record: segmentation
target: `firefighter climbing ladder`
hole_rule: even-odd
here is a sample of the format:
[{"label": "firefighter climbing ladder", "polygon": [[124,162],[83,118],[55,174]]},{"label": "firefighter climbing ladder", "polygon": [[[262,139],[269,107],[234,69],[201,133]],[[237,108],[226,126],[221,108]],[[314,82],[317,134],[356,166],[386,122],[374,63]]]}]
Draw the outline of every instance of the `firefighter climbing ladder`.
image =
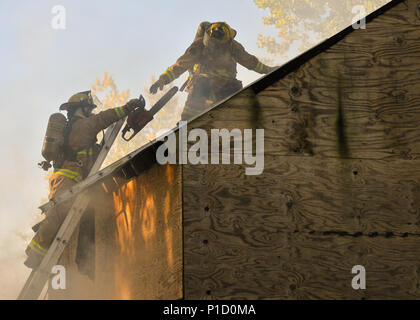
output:
[{"label": "firefighter climbing ladder", "polygon": [[[68,190],[55,196],[47,203],[39,208],[44,212],[65,201],[77,196],[74,201],[72,206],[51,245],[38,268],[31,273],[19,295],[17,300],[33,300],[38,298],[42,292],[51,274],[52,267],[57,263],[72,235],[78,225],[83,214],[89,203],[89,197],[87,193],[81,193],[104,176],[113,172],[116,168],[130,160],[136,153],[129,154],[114,164],[99,171],[125,121],[125,117],[109,127],[106,132],[103,141],[103,145],[98,157],[87,178],[83,180]],[[178,88],[174,86],[154,105],[150,108],[149,112],[152,119],[157,112],[161,110],[170,99],[178,92]]]},{"label": "firefighter climbing ladder", "polygon": [[[53,267],[58,261],[77,226],[78,225],[83,214],[89,203],[89,197],[87,193],[80,193],[76,197],[72,207],[67,215],[56,236],[38,268],[33,270],[20,293],[17,300],[32,300],[37,299],[40,295],[51,275],[51,271]],[[98,157],[89,174],[87,180],[98,172],[102,165],[108,153],[125,121],[125,118],[113,124],[107,129],[103,139],[103,145]]]},{"label": "firefighter climbing ladder", "polygon": [[[137,154],[147,147],[148,145],[147,143],[143,148],[125,156],[115,163],[105,168],[100,171],[96,172],[91,171],[91,173],[88,177],[66,191],[59,193],[61,194],[56,195],[48,202],[39,207],[43,213],[50,209],[59,204],[71,198],[80,193],[95,183],[103,177],[112,173],[116,168],[125,163],[131,159]],[[165,105],[178,91],[178,87],[174,86],[158,101],[150,108],[149,112],[153,116],[162,109]]]}]

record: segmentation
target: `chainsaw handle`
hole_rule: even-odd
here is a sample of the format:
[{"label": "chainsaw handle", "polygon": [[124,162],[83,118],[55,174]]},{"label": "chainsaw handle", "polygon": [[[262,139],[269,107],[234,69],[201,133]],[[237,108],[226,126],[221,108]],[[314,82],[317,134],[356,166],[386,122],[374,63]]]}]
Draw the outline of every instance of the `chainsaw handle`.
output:
[{"label": "chainsaw handle", "polygon": [[140,94],[139,99],[142,106],[142,108],[144,108],[146,104],[144,97]]},{"label": "chainsaw handle", "polygon": [[[127,141],[127,142],[131,140],[138,132],[138,131],[136,132],[130,125],[126,124],[122,131],[122,136],[123,140]],[[133,112],[137,112],[135,111],[141,108],[144,108],[146,103],[144,97],[140,94],[138,99],[140,100],[141,106],[132,111]],[[129,131],[132,131],[130,130],[134,130],[134,131],[130,137],[128,139],[126,136]]]},{"label": "chainsaw handle", "polygon": [[[128,116],[127,122],[126,126],[122,130],[122,139],[128,142],[150,122],[153,120],[154,116],[178,91],[178,88],[175,86],[170,89],[150,110],[145,110],[143,106],[143,108],[138,108],[131,112]],[[143,105],[145,106],[145,100],[141,94],[139,98]],[[127,133],[133,129],[133,133],[127,138]],[[137,114],[140,110],[138,109],[143,109],[141,114]]]},{"label": "chainsaw handle", "polygon": [[[127,142],[134,138],[134,137],[138,132],[137,130],[137,132],[130,127],[125,127],[122,132],[122,136],[123,140],[125,140]],[[133,130],[133,133],[127,138],[126,136],[129,131],[130,131]]]}]

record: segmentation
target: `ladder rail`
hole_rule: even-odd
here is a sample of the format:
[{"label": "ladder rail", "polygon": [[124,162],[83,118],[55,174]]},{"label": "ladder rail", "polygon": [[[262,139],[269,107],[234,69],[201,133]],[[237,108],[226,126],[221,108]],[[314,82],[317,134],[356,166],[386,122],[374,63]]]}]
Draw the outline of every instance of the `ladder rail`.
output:
[{"label": "ladder rail", "polygon": [[[89,195],[86,193],[79,193],[72,206],[47,252],[38,268],[32,271],[18,297],[18,300],[34,300],[38,298],[51,275],[52,267],[57,263],[76,228],[79,223],[82,216],[89,204]],[[125,117],[110,126],[107,130],[103,139],[103,145],[97,159],[91,169],[88,177],[94,176],[101,167],[125,121]]]}]

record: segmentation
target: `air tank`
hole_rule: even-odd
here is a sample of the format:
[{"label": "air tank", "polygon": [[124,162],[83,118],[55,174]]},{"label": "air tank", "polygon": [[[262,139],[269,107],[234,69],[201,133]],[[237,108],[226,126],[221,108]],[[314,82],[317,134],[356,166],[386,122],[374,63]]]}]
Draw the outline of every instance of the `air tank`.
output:
[{"label": "air tank", "polygon": [[42,150],[42,156],[49,162],[57,160],[59,153],[60,155],[61,148],[64,142],[64,137],[65,131],[67,124],[67,119],[63,114],[59,113],[55,113],[50,116],[47,127],[46,133],[44,139]]}]

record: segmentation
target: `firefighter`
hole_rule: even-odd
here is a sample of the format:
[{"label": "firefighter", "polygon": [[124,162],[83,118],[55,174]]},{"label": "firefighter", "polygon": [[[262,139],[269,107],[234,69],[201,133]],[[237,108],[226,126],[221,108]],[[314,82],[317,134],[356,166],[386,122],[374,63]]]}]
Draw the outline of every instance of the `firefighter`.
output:
[{"label": "firefighter", "polygon": [[[54,163],[54,172],[49,181],[50,194],[48,195],[50,199],[54,196],[68,189],[85,178],[86,178],[100,151],[100,147],[97,143],[97,134],[115,122],[123,118],[135,109],[145,105],[138,99],[132,99],[124,106],[106,110],[94,115],[92,112],[96,107],[93,101],[90,91],[76,93],[65,103],[60,106],[60,111],[67,111],[67,123],[64,135],[64,142],[61,154],[58,161]],[[50,210],[45,213],[46,217],[39,226],[36,234],[25,251],[28,256],[25,262],[26,266],[33,269],[37,268],[48,249],[72,205],[72,200],[68,200]]]},{"label": "firefighter", "polygon": [[155,94],[159,89],[162,90],[164,86],[172,82],[186,71],[190,71],[190,76],[185,90],[189,93],[181,118],[183,120],[188,120],[205,110],[210,106],[220,101],[236,92],[242,88],[242,82],[236,79],[237,71],[237,63],[249,69],[265,75],[275,69],[262,63],[254,56],[245,51],[244,47],[234,39],[236,35],[236,31],[230,27],[227,23],[223,22],[212,23],[208,22],[202,22],[199,27],[194,41],[182,56],[177,60],[175,64],[169,67],[150,88],[150,93]]}]

